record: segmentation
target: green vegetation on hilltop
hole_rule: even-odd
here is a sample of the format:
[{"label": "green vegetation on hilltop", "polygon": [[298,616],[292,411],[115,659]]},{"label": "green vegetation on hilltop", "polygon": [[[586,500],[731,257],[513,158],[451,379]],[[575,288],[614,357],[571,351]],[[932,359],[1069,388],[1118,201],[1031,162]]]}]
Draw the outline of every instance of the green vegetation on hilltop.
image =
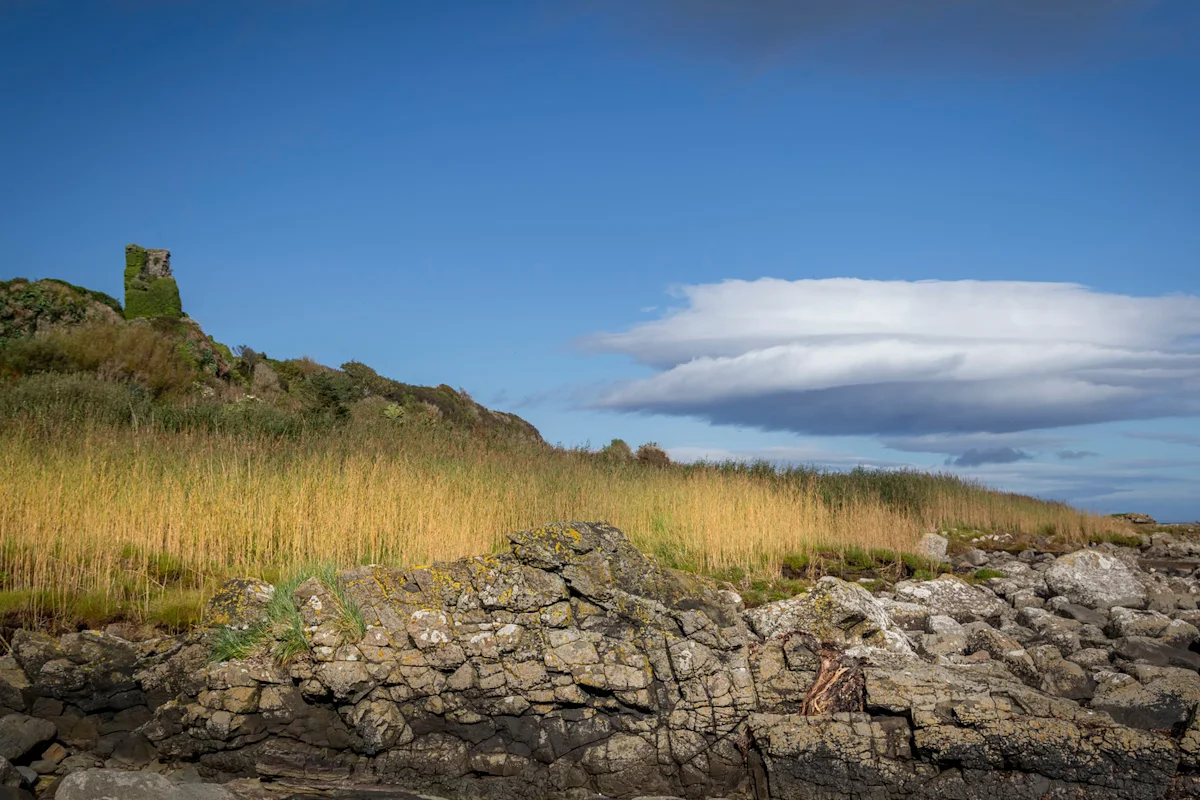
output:
[{"label": "green vegetation on hilltop", "polygon": [[178,287],[174,278],[169,275],[150,274],[149,250],[134,244],[126,246],[125,289],[125,315],[127,319],[164,317],[177,319],[184,316]]},{"label": "green vegetation on hilltop", "polygon": [[[269,435],[296,435],[301,431],[349,423],[352,416],[378,415],[398,424],[440,425],[542,441],[535,428],[517,416],[485,409],[464,392],[445,385],[434,387],[411,385],[385,378],[361,362],[348,362],[339,371],[304,358],[277,360],[246,346],[233,350],[204,333],[199,324],[183,315],[174,279],[169,277],[168,253],[131,245],[126,248],[126,308],[108,295],[52,279],[0,281],[0,375],[17,383],[8,387],[0,404],[53,417],[57,410],[68,410],[72,420],[91,403],[89,415],[136,426],[151,424],[170,430],[260,431]],[[98,385],[85,377],[120,383],[120,387]]]},{"label": "green vegetation on hilltop", "polygon": [[122,312],[120,304],[109,295],[52,279],[32,281],[22,278],[0,281],[0,345],[14,339],[27,336],[55,325],[71,325],[93,320],[117,320]]}]

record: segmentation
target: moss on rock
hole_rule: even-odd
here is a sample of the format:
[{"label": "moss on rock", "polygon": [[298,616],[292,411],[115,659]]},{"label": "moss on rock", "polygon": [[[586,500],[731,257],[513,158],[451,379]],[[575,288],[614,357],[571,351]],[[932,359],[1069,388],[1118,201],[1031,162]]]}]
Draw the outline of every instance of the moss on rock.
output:
[{"label": "moss on rock", "polygon": [[183,314],[178,287],[170,271],[168,250],[149,250],[133,243],[126,247],[125,292],[125,315],[127,319],[164,317],[181,318]]}]

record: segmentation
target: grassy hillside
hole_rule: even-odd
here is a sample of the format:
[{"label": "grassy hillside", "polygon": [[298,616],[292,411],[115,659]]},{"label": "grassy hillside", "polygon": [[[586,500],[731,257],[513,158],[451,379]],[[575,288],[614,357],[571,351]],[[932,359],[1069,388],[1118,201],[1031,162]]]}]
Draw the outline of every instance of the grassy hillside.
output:
[{"label": "grassy hillside", "polygon": [[11,335],[0,343],[0,624],[92,624],[128,617],[178,627],[194,622],[205,597],[228,576],[256,576],[273,580],[317,566],[372,562],[403,566],[497,550],[505,532],[559,519],[604,519],[628,532],[639,546],[673,565],[731,580],[752,602],[782,596],[833,566],[867,568],[896,577],[931,567],[906,555],[925,530],[1010,532],[1014,548],[1033,536],[1072,541],[1123,534],[1125,524],[1019,495],[999,493],[951,476],[909,472],[777,470],[764,464],[676,465],[651,445],[634,452],[618,441],[598,452],[551,448],[524,419],[484,408],[450,386],[418,387],[385,378],[356,361],[334,370],[305,359],[275,360],[244,346],[230,352],[188,319],[123,320],[109,304],[76,288],[42,282],[39,293],[86,304],[84,313],[63,314],[39,307],[47,322],[32,321],[18,301],[8,302]]},{"label": "grassy hillside", "polygon": [[0,387],[0,612],[24,620],[49,616],[82,621],[128,616],[179,626],[194,618],[205,594],[227,576],[248,575],[274,579],[312,564],[386,563],[401,566],[494,551],[502,545],[504,532],[558,519],[603,519],[622,527],[644,549],[675,565],[732,580],[753,596],[790,591],[795,567],[856,552],[891,551],[878,557],[899,559],[927,528],[993,530],[1082,540],[1126,528],[1119,522],[1091,517],[1062,505],[996,492],[947,476],[862,471],[844,474],[733,465],[657,466],[635,458],[552,448],[530,440],[458,429],[423,418],[388,418],[372,403],[359,401],[346,421],[285,434],[255,432],[264,409],[251,402],[236,404],[222,425],[193,409],[141,410],[136,426],[127,416],[128,388],[88,376],[43,376]]}]

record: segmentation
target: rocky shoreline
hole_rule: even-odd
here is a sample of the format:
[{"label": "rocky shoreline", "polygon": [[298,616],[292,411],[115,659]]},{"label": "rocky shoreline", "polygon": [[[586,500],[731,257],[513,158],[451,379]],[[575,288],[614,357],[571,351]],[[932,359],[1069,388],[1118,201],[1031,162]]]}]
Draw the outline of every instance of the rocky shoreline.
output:
[{"label": "rocky shoreline", "polygon": [[[807,594],[746,611],[737,592],[704,578],[667,569],[635,550],[618,530],[597,523],[563,523],[511,534],[512,552],[403,571],[370,565],[340,573],[336,588],[312,579],[295,590],[307,648],[282,666],[268,654],[211,663],[212,631],[145,639],[120,628],[52,636],[19,630],[0,666],[0,798],[231,800],[235,798],[588,798],[988,798],[1200,798],[1200,541],[1164,533],[1143,536],[1139,548],[1104,544],[1067,554],[970,550],[953,558],[957,570],[984,577],[905,581],[874,595],[859,585],[826,576]],[[250,580],[232,583],[216,600],[231,626],[256,624],[274,588]],[[365,632],[344,625],[344,595],[365,620]]]}]

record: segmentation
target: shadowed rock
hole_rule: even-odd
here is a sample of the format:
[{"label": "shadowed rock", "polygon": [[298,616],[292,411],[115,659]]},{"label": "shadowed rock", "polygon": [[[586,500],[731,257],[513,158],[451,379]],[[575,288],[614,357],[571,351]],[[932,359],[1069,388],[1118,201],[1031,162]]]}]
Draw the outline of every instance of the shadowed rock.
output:
[{"label": "shadowed rock", "polygon": [[[1144,800],[1189,796],[1200,770],[1200,656],[1185,648],[1197,617],[1187,608],[1194,580],[1138,575],[1159,599],[1155,609],[1102,613],[1061,598],[1041,608],[1026,603],[1051,591],[1040,583],[1046,555],[990,556],[1005,576],[993,590],[950,578],[901,584],[892,598],[878,599],[857,585],[827,577],[803,595],[746,612],[738,594],[706,578],[671,570],[633,548],[619,530],[597,523],[560,523],[511,534],[512,552],[409,569],[365,566],[301,584],[293,594],[303,628],[299,655],[284,666],[271,661],[269,642],[251,659],[210,664],[202,633],[133,643],[107,633],[15,636],[4,696],[46,719],[34,738],[59,739],[65,746],[11,748],[43,769],[71,773],[105,764],[189,766],[211,781],[231,780],[244,798],[409,796],[418,793],[454,798],[577,800],[584,797],[781,798],[958,798]],[[272,590],[255,581],[239,581],[220,594],[250,612],[234,625],[257,621]],[[11,738],[26,735],[31,717],[18,717]]]}]

